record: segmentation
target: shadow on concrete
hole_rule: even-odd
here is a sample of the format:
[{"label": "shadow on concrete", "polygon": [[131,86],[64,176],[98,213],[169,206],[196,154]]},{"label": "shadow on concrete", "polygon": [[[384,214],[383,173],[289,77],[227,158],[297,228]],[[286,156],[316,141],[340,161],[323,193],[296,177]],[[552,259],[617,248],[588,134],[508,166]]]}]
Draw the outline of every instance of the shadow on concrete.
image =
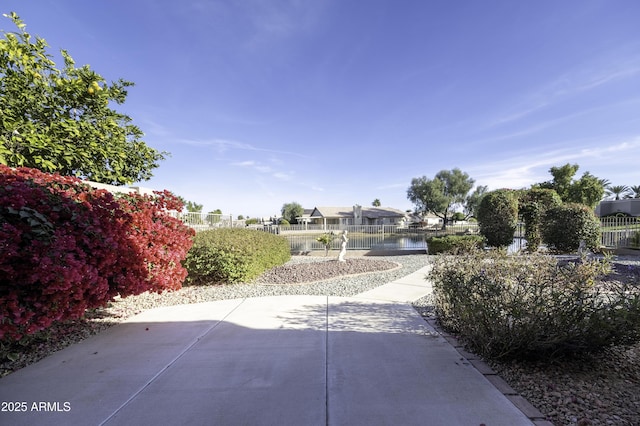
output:
[{"label": "shadow on concrete", "polygon": [[379,425],[416,424],[441,425],[464,424],[521,425],[532,424],[407,305],[320,296],[290,296],[225,301],[156,309],[142,314],[97,336],[72,346],[0,380],[0,401],[26,402],[26,411],[0,412],[0,423],[16,425],[186,425]]}]

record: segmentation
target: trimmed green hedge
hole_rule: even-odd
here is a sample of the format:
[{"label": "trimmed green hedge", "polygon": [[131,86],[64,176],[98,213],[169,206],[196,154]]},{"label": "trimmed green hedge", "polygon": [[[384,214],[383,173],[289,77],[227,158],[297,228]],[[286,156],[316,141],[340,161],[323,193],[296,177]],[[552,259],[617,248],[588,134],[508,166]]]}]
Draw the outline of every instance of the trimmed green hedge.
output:
[{"label": "trimmed green hedge", "polygon": [[432,237],[427,239],[428,254],[431,255],[442,253],[455,253],[466,252],[473,249],[482,249],[484,246],[484,238],[479,235],[448,235],[443,237]]},{"label": "trimmed green hedge", "polygon": [[207,284],[248,282],[256,278],[270,268],[284,264],[291,258],[289,242],[283,237],[256,230],[230,228],[206,231],[197,233],[194,239],[194,243],[185,260],[185,266],[188,271],[187,284]]}]

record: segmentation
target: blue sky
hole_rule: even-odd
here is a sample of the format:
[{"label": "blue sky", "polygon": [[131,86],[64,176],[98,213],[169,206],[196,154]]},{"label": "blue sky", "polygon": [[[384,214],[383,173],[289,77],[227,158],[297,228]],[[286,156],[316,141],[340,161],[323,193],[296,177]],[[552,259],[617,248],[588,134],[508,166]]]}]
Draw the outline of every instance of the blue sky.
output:
[{"label": "blue sky", "polygon": [[[146,144],[172,154],[141,187],[167,189],[210,210],[220,209],[227,214],[261,217],[277,214],[284,203],[297,202],[305,207],[367,205],[377,198],[386,206],[411,210],[406,192],[413,177],[433,178],[438,171],[459,168],[490,189],[523,187],[550,179],[549,167],[579,163],[578,178],[585,170],[616,185],[640,185],[640,2],[635,0],[499,1],[383,0],[132,0],[2,0],[2,13],[18,12],[30,32],[46,39],[53,53],[66,48],[79,65],[88,64],[108,80],[126,79],[135,83],[125,103],[117,109],[128,114],[145,133]],[[1,29],[13,30],[10,21],[3,17]]]}]

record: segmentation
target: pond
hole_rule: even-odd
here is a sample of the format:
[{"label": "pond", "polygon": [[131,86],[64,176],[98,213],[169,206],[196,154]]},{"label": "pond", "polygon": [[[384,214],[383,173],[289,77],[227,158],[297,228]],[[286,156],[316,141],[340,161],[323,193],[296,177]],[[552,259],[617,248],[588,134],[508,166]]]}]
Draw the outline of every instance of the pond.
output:
[{"label": "pond", "polygon": [[[347,245],[347,250],[387,250],[391,251],[414,250],[427,250],[426,238],[424,233],[406,234],[386,234],[376,233],[374,234],[349,234],[349,241]],[[292,252],[306,252],[318,250],[324,250],[324,246],[314,239],[319,235],[310,235],[282,235],[289,240]],[[526,241],[522,238],[515,238],[513,244],[508,248],[508,252],[515,252],[526,247]],[[331,246],[332,250],[340,250],[340,240],[336,237]]]}]

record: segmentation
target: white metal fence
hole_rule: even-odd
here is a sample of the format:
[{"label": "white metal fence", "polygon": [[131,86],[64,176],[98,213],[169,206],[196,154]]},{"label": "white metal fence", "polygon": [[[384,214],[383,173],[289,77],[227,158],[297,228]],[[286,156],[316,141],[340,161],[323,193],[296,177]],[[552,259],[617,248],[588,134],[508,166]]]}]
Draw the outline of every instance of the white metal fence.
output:
[{"label": "white metal fence", "polygon": [[[290,242],[293,251],[323,250],[324,246],[315,239],[324,233],[333,233],[335,237],[331,249],[339,249],[339,235],[344,229],[348,231],[349,241],[348,248],[352,250],[398,249],[403,250],[426,248],[426,238],[451,234],[478,234],[478,223],[448,224],[445,230],[435,228],[418,228],[395,225],[343,225],[331,224],[323,225],[307,224],[282,226],[257,224],[247,225],[245,220],[233,219],[232,215],[184,212],[171,212],[172,216],[178,218],[198,232],[211,229],[235,227],[243,228],[249,226],[256,229],[285,236]],[[627,247],[640,248],[640,217],[611,217],[601,219],[601,245],[612,248]],[[514,237],[522,242],[524,235],[524,226],[520,223]]]},{"label": "white metal fence", "polygon": [[212,229],[238,227],[245,228],[245,220],[234,220],[232,215],[205,213],[171,211],[170,215],[183,221],[183,223],[196,230],[196,232]]},{"label": "white metal fence", "polygon": [[605,218],[601,218],[601,223],[602,245],[608,247],[620,248],[621,247],[627,247],[640,248],[640,217],[609,217]]}]

